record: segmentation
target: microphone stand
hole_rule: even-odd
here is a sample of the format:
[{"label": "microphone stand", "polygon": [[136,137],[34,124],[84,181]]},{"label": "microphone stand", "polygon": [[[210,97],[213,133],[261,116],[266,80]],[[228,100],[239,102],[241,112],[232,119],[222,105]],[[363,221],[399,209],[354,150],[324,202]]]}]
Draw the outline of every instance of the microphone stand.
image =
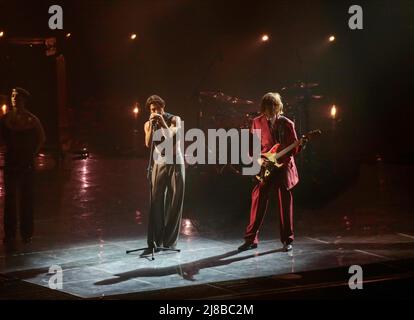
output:
[{"label": "microphone stand", "polygon": [[[155,144],[154,145],[153,135],[156,130],[157,125],[153,122],[151,129],[152,133],[151,134],[151,139],[150,152],[148,164],[147,169],[147,177],[149,185],[150,195],[150,208],[151,210],[152,200],[152,179],[153,159],[153,155]],[[155,250],[160,251],[172,251],[179,252],[182,250],[178,249],[169,248],[161,247],[157,247],[157,246],[154,240],[152,247],[151,248],[147,247],[129,250],[126,251],[126,255],[130,253],[144,250],[151,249],[151,260],[155,260],[154,253],[155,255]]]}]

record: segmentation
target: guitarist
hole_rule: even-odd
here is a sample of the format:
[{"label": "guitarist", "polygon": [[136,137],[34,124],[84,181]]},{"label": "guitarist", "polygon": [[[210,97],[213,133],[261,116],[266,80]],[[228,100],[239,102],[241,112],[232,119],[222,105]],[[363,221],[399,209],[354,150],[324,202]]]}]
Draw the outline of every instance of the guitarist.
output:
[{"label": "guitarist", "polygon": [[[252,191],[252,199],[250,215],[250,221],[246,229],[244,237],[245,241],[237,250],[242,251],[257,248],[259,229],[263,221],[270,197],[277,196],[280,216],[280,235],[283,248],[285,252],[293,250],[292,243],[294,239],[293,224],[293,198],[291,190],[299,182],[298,173],[293,156],[298,153],[302,147],[302,143],[281,159],[283,166],[267,183],[260,183],[256,185]],[[287,118],[283,116],[283,105],[279,93],[268,93],[263,96],[261,103],[261,115],[257,117],[253,120],[251,130],[252,134],[257,134],[256,130],[261,130],[261,153],[267,152],[277,143],[281,143],[280,150],[281,150],[298,140],[295,130],[293,122]],[[260,165],[263,167],[267,165],[266,160],[260,159]]]}]

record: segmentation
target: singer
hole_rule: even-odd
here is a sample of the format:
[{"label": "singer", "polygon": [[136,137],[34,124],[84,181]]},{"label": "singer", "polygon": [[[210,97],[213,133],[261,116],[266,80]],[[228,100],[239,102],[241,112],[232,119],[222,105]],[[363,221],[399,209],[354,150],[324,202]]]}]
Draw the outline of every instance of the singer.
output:
[{"label": "singer", "polygon": [[175,249],[179,237],[183,205],[185,180],[185,168],[183,159],[183,155],[178,138],[177,132],[181,126],[181,118],[164,111],[165,103],[163,99],[156,95],[151,95],[146,102],[146,106],[150,112],[150,119],[144,124],[145,138],[145,143],[148,148],[153,148],[152,152],[157,153],[164,156],[156,146],[161,142],[152,141],[153,134],[157,130],[161,130],[163,138],[172,137],[174,142],[173,154],[174,164],[160,163],[156,162],[150,159],[149,173],[150,185],[150,208],[148,226],[148,234],[147,238],[148,248],[144,251],[142,255],[147,255],[160,250],[156,248],[166,248]]}]

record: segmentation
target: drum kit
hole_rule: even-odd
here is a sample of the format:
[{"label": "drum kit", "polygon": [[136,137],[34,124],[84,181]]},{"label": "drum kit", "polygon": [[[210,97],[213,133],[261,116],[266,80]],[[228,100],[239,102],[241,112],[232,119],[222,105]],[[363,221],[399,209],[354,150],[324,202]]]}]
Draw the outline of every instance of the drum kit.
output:
[{"label": "drum kit", "polygon": [[[211,129],[250,129],[253,119],[260,114],[260,100],[246,99],[226,94],[221,91],[200,91],[198,95],[199,104],[198,127],[204,131]],[[298,135],[308,131],[309,115],[309,111],[311,103],[324,97],[316,91],[320,88],[318,83],[306,83],[301,81],[297,81],[292,84],[284,87],[277,91],[281,94],[284,106],[283,111],[286,116],[295,122]],[[220,175],[226,172],[233,174],[240,174],[242,166],[238,165],[226,164],[228,165],[215,165],[213,169],[215,173]],[[194,165],[194,169],[205,170],[211,174],[208,168],[201,169]],[[211,153],[211,150],[206,151]]]},{"label": "drum kit", "polygon": [[[202,91],[198,94],[200,106],[198,123],[200,129],[217,128],[231,129],[230,128],[246,129],[250,128],[252,120],[260,114],[260,101],[251,100],[229,95],[219,91]],[[278,92],[281,94],[284,105],[284,114],[295,122],[299,132],[304,132],[308,130],[309,116],[309,108],[312,101],[322,99],[323,95],[317,93],[316,91],[319,87],[319,83],[306,83],[301,81],[297,81],[292,84],[281,88]]]}]

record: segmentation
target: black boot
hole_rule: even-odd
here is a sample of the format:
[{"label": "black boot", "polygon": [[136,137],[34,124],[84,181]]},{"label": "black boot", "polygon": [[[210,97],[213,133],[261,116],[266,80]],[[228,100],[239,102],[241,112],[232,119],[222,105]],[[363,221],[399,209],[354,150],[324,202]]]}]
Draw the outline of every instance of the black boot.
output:
[{"label": "black boot", "polygon": [[256,249],[258,247],[257,243],[248,242],[246,241],[245,243],[238,247],[238,251],[244,251],[252,249]]}]

